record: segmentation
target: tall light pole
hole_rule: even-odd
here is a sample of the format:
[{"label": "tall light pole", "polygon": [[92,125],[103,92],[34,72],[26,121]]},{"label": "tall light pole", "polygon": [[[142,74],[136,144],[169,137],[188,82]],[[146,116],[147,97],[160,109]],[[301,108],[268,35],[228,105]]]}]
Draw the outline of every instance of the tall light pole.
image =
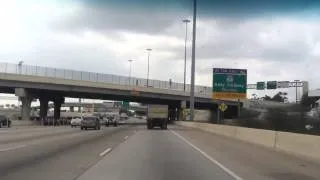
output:
[{"label": "tall light pole", "polygon": [[145,50],[148,52],[148,63],[147,76],[147,87],[149,87],[149,82],[148,84],[149,80],[149,63],[150,57],[150,53],[152,50],[153,49],[149,48]]},{"label": "tall light pole", "polygon": [[184,92],[186,89],[186,61],[187,51],[186,53],[187,49],[187,41],[188,27],[188,23],[192,22],[188,19],[184,19],[182,22],[186,24],[185,33],[185,45],[184,49],[185,47],[184,56]]},{"label": "tall light pole", "polygon": [[132,68],[132,64],[133,60],[132,59],[128,60],[128,61],[130,65],[129,70],[129,85],[131,82],[131,78]]},{"label": "tall light pole", "polygon": [[194,119],[194,101],[195,77],[195,55],[196,37],[196,23],[197,5],[197,0],[193,0],[193,25],[192,42],[192,49],[191,74],[191,83],[190,100],[190,120],[193,121]]},{"label": "tall light pole", "polygon": [[301,80],[294,80],[295,84],[296,92],[296,103],[298,103],[298,82]]},{"label": "tall light pole", "polygon": [[[25,62],[23,61],[19,61],[18,64],[19,72],[17,73],[21,74],[22,72],[22,64]],[[20,107],[20,97],[18,97],[18,107]],[[22,112],[22,107],[21,110]]]}]

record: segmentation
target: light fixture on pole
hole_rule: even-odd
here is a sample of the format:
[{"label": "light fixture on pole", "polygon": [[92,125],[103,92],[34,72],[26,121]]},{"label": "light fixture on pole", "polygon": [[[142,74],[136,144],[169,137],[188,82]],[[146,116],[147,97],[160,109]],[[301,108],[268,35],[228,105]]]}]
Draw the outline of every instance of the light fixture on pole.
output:
[{"label": "light fixture on pole", "polygon": [[185,19],[181,22],[185,23],[186,27],[185,30],[185,45],[184,49],[185,47],[184,56],[184,92],[186,89],[186,61],[187,57],[186,59],[187,53],[187,41],[188,27],[188,23],[192,22],[188,19]]},{"label": "light fixture on pole", "polygon": [[147,76],[147,87],[149,87],[149,71],[150,65],[149,64],[150,58],[150,54],[152,50],[151,48],[147,48],[146,50],[148,53],[148,63]]},{"label": "light fixture on pole", "polygon": [[196,35],[196,23],[197,5],[197,0],[193,0],[193,25],[192,42],[192,51],[191,68],[191,83],[190,100],[190,120],[193,121],[194,119],[194,101],[195,77],[195,57]]},{"label": "light fixture on pole", "polygon": [[131,78],[132,68],[132,64],[133,60],[131,59],[129,60],[128,61],[130,66],[129,67],[129,84],[131,84]]}]

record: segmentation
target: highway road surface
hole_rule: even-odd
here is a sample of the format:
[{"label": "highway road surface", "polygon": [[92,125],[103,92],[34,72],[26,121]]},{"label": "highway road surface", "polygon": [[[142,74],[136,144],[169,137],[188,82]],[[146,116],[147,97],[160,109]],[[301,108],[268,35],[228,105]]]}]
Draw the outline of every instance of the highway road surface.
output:
[{"label": "highway road surface", "polygon": [[162,130],[158,129],[148,130],[140,124],[144,120],[131,119],[130,122],[136,122],[140,125],[123,125],[118,127],[105,127],[99,131],[82,131],[78,128],[62,127],[29,128],[25,129],[0,130],[0,180],[7,180],[101,180],[173,180],[182,179],[184,180],[205,179],[229,180],[240,179],[265,180],[277,179],[286,180],[313,180],[320,179],[320,163],[284,154],[260,147],[193,129],[170,125],[168,130]]}]

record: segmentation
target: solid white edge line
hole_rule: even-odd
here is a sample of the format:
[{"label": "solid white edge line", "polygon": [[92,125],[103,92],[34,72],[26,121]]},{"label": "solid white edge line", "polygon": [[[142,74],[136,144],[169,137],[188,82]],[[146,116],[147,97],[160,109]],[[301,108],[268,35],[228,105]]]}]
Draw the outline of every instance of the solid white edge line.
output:
[{"label": "solid white edge line", "polygon": [[26,145],[21,145],[19,146],[15,146],[7,148],[1,149],[0,148],[0,152],[2,152],[16,149],[22,148],[28,146]]},{"label": "solid white edge line", "polygon": [[106,150],[99,154],[99,156],[104,156],[112,150],[112,148],[107,148]]},{"label": "solid white edge line", "polygon": [[128,139],[129,136],[125,136],[124,138],[125,140]]},{"label": "solid white edge line", "polygon": [[222,169],[224,171],[235,179],[238,180],[243,180],[242,178],[237,175],[237,174],[226,167],[216,160],[214,159],[206,153],[194,145],[186,139],[179,134],[174,131],[170,130],[171,132],[185,142],[193,148],[199,152],[205,157]]}]

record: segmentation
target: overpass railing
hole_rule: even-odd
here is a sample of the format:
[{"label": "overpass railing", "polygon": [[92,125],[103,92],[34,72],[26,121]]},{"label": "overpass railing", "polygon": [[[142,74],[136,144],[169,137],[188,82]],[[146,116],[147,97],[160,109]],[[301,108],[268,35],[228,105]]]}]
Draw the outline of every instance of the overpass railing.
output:
[{"label": "overpass railing", "polygon": [[[56,68],[46,67],[27,65],[22,65],[7,63],[0,63],[0,72],[5,73],[36,76],[47,77],[63,79],[78,80],[97,82],[108,83],[123,85],[128,85],[142,87],[147,87],[147,80],[142,78],[130,77],[107,74],[88,72],[73,70]],[[183,83],[179,83],[166,81],[156,80],[149,79],[149,84],[148,82],[149,87],[161,89],[167,89],[179,91],[184,91],[184,87]],[[203,97],[211,97],[211,87],[203,86],[195,86],[195,95]],[[186,92],[190,92],[190,84],[186,84]]]}]

